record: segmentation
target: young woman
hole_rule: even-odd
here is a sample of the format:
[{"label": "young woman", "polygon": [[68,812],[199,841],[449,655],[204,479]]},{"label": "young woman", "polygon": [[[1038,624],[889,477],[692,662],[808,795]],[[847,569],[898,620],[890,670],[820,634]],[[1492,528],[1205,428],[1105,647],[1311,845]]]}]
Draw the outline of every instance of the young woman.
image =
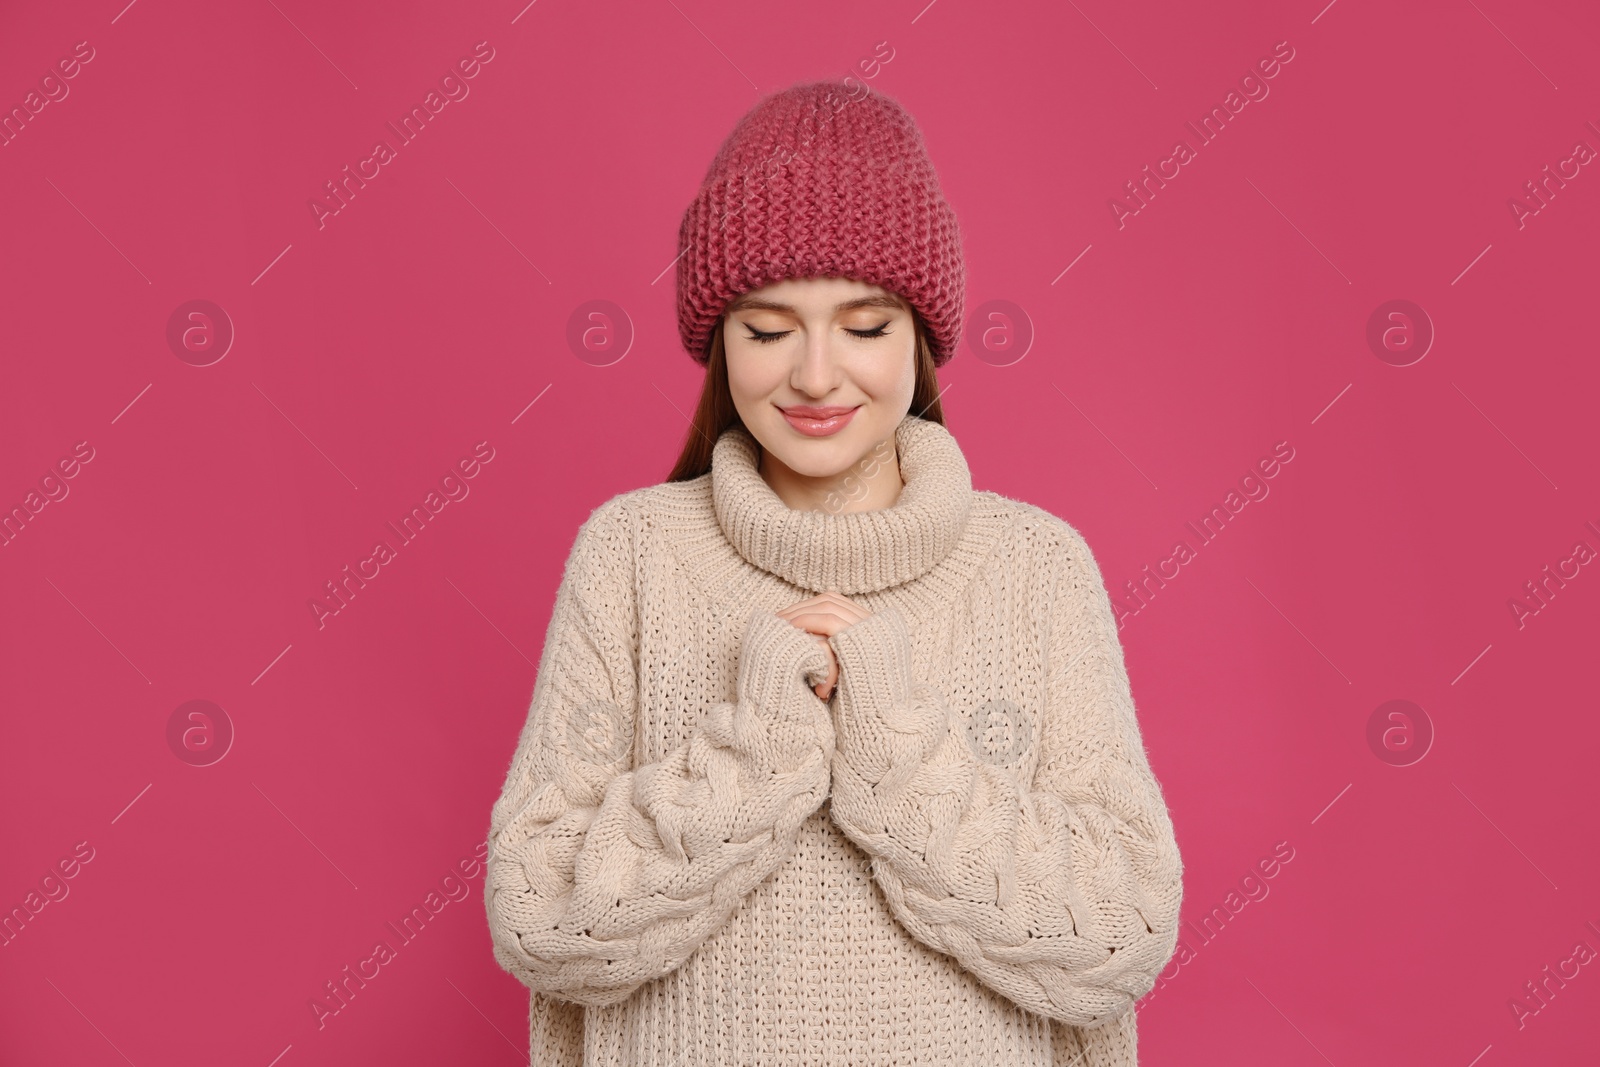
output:
[{"label": "young woman", "polygon": [[536,1066],[954,1064],[1127,1067],[1136,1063],[1135,1004],[1176,949],[1182,868],[1171,821],[1142,743],[1109,599],[1090,548],[1070,524],[1032,505],[974,489],[961,449],[944,425],[935,370],[953,354],[961,322],[964,277],[958,228],[910,115],[882,94],[811,82],[765,98],[734,128],[684,217],[677,285],[683,345],[707,367],[704,390],[678,464],[665,483],[619,494],[595,509],[578,532],[555,601],[528,716],[491,822],[486,898],[496,960],[531,989],[531,1060]]}]

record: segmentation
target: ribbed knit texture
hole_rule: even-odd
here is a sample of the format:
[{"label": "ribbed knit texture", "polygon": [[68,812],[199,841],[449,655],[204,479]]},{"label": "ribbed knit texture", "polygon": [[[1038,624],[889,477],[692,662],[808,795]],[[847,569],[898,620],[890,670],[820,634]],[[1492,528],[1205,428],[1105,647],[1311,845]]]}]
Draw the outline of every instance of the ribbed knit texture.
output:
[{"label": "ribbed knit texture", "polygon": [[[1149,991],[1176,947],[1183,867],[1168,812],[1144,749],[1109,600],[1091,550],[1073,527],[1037,507],[973,488],[964,455],[945,427],[908,415],[896,433],[905,488],[891,508],[841,514],[790,510],[759,476],[755,442],[739,427],[722,434],[708,475],[622,493],[594,510],[577,534],[555,602],[526,722],[491,819],[486,904],[496,960],[531,990],[531,1062],[539,1067],[968,1064],[990,1067],[1134,1067],[1137,1047],[1134,1001]],[[828,657],[818,642],[773,612],[830,587],[874,613],[830,639],[842,673],[827,703],[809,688],[826,675]]]},{"label": "ribbed knit texture", "polygon": [[936,367],[950,360],[958,342],[964,308],[965,272],[958,219],[945,198],[916,120],[897,101],[858,81],[853,93],[837,80],[801,83],[763,97],[741,118],[718,151],[680,223],[676,281],[679,331],[686,352],[704,364],[711,330],[733,297],[789,278],[848,277],[881,286],[904,297],[923,317]]}]

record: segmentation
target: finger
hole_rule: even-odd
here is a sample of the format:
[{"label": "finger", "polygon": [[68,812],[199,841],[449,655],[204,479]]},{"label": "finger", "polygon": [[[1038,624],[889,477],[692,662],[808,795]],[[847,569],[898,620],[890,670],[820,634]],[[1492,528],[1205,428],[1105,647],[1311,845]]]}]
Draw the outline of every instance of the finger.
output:
[{"label": "finger", "polygon": [[799,614],[788,621],[792,625],[822,638],[832,637],[840,630],[845,629],[843,622],[831,616],[818,616],[818,614]]},{"label": "finger", "polygon": [[821,601],[839,608],[858,621],[869,616],[871,612],[862,605],[836,592],[830,590],[812,599]]},{"label": "finger", "polygon": [[781,616],[790,617],[797,613],[816,610],[828,603],[817,598],[809,598],[784,607],[776,612]]},{"label": "finger", "polygon": [[797,614],[812,610],[818,606],[814,600],[805,600],[787,606],[774,612],[781,617],[791,619]]},{"label": "finger", "polygon": [[824,639],[829,638],[841,632],[850,625],[849,621],[829,615],[809,614],[789,621],[800,629]]},{"label": "finger", "polygon": [[837,594],[832,594],[811,598],[788,606],[776,612],[780,617],[809,632],[822,632],[830,636],[849,626],[862,621],[872,614],[859,605]]},{"label": "finger", "polygon": [[848,608],[833,604],[817,604],[796,611],[792,617],[817,616],[825,616],[842,619],[847,619],[852,617],[854,613]]}]

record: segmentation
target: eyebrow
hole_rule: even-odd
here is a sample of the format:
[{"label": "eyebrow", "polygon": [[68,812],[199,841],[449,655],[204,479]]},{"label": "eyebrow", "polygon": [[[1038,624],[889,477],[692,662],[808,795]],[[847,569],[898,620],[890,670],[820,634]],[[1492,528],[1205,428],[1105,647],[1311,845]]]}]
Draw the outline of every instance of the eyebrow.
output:
[{"label": "eyebrow", "polygon": [[[766,310],[778,312],[793,313],[796,309],[789,305],[746,294],[732,301],[725,310],[725,314],[743,310]],[[866,307],[878,307],[893,310],[903,310],[903,304],[891,295],[875,294],[842,302],[836,305],[833,312],[838,313]]]}]

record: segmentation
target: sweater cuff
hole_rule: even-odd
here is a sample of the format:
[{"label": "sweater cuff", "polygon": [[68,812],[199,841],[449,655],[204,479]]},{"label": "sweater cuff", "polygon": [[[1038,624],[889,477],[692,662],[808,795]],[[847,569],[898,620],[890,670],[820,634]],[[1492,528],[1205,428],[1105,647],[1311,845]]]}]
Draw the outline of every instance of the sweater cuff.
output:
[{"label": "sweater cuff", "polygon": [[839,696],[841,703],[878,710],[881,715],[909,703],[914,683],[912,653],[908,630],[903,617],[895,607],[889,606],[839,632],[830,639],[840,665]]},{"label": "sweater cuff", "polygon": [[949,726],[942,700],[918,698],[919,683],[914,674],[913,651],[907,624],[898,609],[890,605],[833,636],[830,640],[839,662],[840,676],[838,685],[840,749],[876,748],[895,734],[919,736],[923,741],[921,750],[926,751],[937,745]]},{"label": "sweater cuff", "polygon": [[818,699],[809,687],[826,678],[829,666],[827,653],[816,637],[770,611],[757,609],[748,617],[741,647],[738,680],[739,695],[751,705],[766,709],[778,719],[792,718]]}]

